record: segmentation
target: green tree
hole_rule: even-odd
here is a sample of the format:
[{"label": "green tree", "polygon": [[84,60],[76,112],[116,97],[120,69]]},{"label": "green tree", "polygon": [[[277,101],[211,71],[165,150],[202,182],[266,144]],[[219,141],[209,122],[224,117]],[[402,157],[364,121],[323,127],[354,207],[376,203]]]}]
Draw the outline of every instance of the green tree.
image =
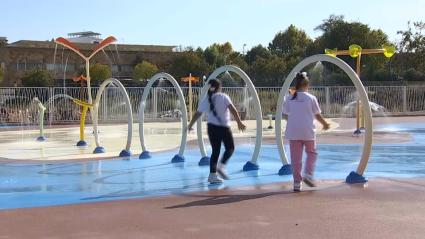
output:
[{"label": "green tree", "polygon": [[40,69],[37,69],[26,73],[24,77],[21,79],[22,83],[23,86],[28,87],[47,87],[54,86],[54,81],[52,76],[49,71]]},{"label": "green tree", "polygon": [[425,22],[414,22],[413,25],[414,29],[413,30],[410,22],[408,22],[408,29],[404,31],[398,31],[398,32],[402,37],[402,39],[399,45],[399,48],[401,52],[413,52],[418,53],[425,54],[425,36],[422,31],[425,31]]},{"label": "green tree", "polygon": [[[355,44],[360,45],[363,49],[374,48],[380,48],[384,45],[389,44],[387,35],[381,29],[371,29],[368,25],[358,22],[348,22],[344,20],[344,16],[331,15],[329,18],[324,20],[323,23],[316,27],[315,30],[321,31],[322,33],[307,50],[307,54],[314,54],[323,53],[325,48],[343,50],[347,49],[350,45]],[[376,75],[375,71],[386,67],[389,61],[385,56],[380,54],[378,55],[375,54],[362,57],[362,80],[373,80]],[[355,60],[349,56],[341,56],[339,57],[354,67],[355,65]],[[330,69],[335,69],[335,67],[328,64],[323,64]]]},{"label": "green tree", "polygon": [[99,63],[93,64],[95,65],[90,66],[90,78],[91,84],[95,86],[99,85],[105,80],[111,77],[111,71],[108,65],[104,65]]},{"label": "green tree", "polygon": [[425,75],[424,73],[413,68],[409,68],[403,72],[403,79],[410,81],[424,81],[425,79]]},{"label": "green tree", "polygon": [[227,62],[226,64],[234,65],[237,66],[243,70],[247,70],[248,66],[248,65],[245,61],[243,55],[238,52],[233,52],[228,55]]},{"label": "green tree", "polygon": [[149,62],[145,60],[143,60],[143,61],[139,63],[134,67],[133,78],[136,80],[146,80],[153,76],[154,74],[158,72],[158,68],[156,65]]},{"label": "green tree", "polygon": [[214,44],[212,45],[207,47],[204,51],[204,57],[207,63],[215,67],[216,66],[218,61],[222,59],[219,59],[220,54],[218,44]]},{"label": "green tree", "polygon": [[4,72],[2,68],[0,66],[0,83],[4,82],[3,81],[4,76]]},{"label": "green tree", "polygon": [[259,57],[252,63],[249,69],[249,74],[253,81],[256,86],[280,86],[283,82],[284,78],[287,74],[288,68],[285,61],[281,58],[274,55],[267,59]]},{"label": "green tree", "polygon": [[177,80],[190,74],[194,76],[198,76],[200,77],[206,75],[210,72],[211,68],[207,62],[194,51],[186,51],[188,52],[183,52],[174,57],[171,61],[171,63],[168,69],[169,73],[176,77]]},{"label": "green tree", "polygon": [[425,22],[413,22],[413,28],[411,24],[412,23],[408,22],[408,29],[403,31],[398,31],[398,33],[402,38],[398,46],[400,52],[394,56],[393,66],[398,74],[402,75],[404,79],[409,80],[413,80],[424,79],[420,76],[425,74],[425,36],[423,32],[425,31]]},{"label": "green tree", "polygon": [[313,42],[304,31],[295,27],[292,23],[285,31],[277,33],[272,41],[269,45],[269,50],[274,54],[282,58],[295,58],[299,59],[305,57],[307,47]]},{"label": "green tree", "polygon": [[204,52],[204,57],[207,63],[211,65],[214,69],[215,68],[228,64],[229,58],[229,56],[233,53],[233,49],[230,43],[226,42],[227,43],[221,44],[215,43],[210,46],[207,47]]},{"label": "green tree", "polygon": [[245,57],[245,61],[249,64],[251,65],[254,62],[259,58],[268,59],[272,56],[271,52],[260,44],[252,48],[246,53]]},{"label": "green tree", "polygon": [[383,31],[379,29],[373,31],[368,25],[358,22],[348,22],[344,20],[344,16],[339,16],[331,15],[329,18],[324,20],[322,24],[319,25],[314,29],[322,32],[322,35],[315,40],[316,44],[319,48],[319,52],[322,54],[325,48],[329,48],[333,49],[336,48],[341,50],[348,49],[349,45],[355,44],[359,45],[363,48],[379,48],[383,45],[389,43],[387,35]]}]

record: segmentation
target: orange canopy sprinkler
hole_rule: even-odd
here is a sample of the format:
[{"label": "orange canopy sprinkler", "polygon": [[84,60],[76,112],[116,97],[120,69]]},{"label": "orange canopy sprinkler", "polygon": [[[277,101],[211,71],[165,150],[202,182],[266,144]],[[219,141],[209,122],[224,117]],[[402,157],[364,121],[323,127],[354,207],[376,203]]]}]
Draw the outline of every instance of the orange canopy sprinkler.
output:
[{"label": "orange canopy sprinkler", "polygon": [[116,37],[110,36],[109,36],[97,45],[89,56],[85,56],[82,52],[78,47],[78,46],[66,39],[62,37],[56,38],[55,43],[62,45],[78,54],[79,56],[85,60],[86,72],[86,77],[88,92],[88,104],[92,104],[91,84],[90,83],[90,71],[89,73],[90,67],[89,62],[91,58],[95,55],[101,50],[107,46],[117,41]]},{"label": "orange canopy sprinkler", "polygon": [[87,78],[82,75],[75,77],[73,77],[73,81],[76,82],[88,81],[87,80]]},{"label": "orange canopy sprinkler", "polygon": [[[59,44],[73,51],[78,55],[85,61],[86,74],[85,78],[83,75],[73,78],[74,81],[80,81],[82,85],[82,80],[87,81],[88,103],[82,101],[74,102],[79,105],[83,106],[82,116],[80,120],[80,140],[77,144],[77,146],[85,146],[88,144],[84,140],[84,123],[85,113],[88,109],[93,107],[93,102],[91,90],[90,77],[90,65],[89,63],[91,58],[107,46],[117,41],[116,37],[110,36],[98,43],[95,47],[89,56],[84,55],[84,53],[79,49],[77,45],[62,37],[57,38],[55,41],[56,44]],[[93,116],[92,111],[90,111],[91,115],[93,121]]]},{"label": "orange canopy sprinkler", "polygon": [[193,102],[192,87],[192,82],[199,82],[200,77],[194,77],[190,74],[188,75],[190,76],[181,78],[182,82],[188,82],[189,88],[188,96],[189,106],[188,105],[189,111],[189,120],[191,120],[192,116],[192,106]]},{"label": "orange canopy sprinkler", "polygon": [[[356,67],[356,73],[360,79],[361,69],[361,55],[376,54],[382,53],[385,57],[390,58],[395,54],[396,50],[395,45],[383,45],[382,48],[376,49],[364,49],[360,46],[355,44],[350,45],[348,50],[325,49],[325,54],[335,57],[339,55],[348,55],[353,58],[357,58]],[[361,130],[362,126],[363,117],[361,115],[362,110],[360,108],[359,100],[357,100],[356,113],[356,130],[354,131],[354,135],[358,135],[361,134]]]},{"label": "orange canopy sprinkler", "polygon": [[73,80],[75,82],[80,82],[80,99],[83,99],[84,91],[84,81],[87,81],[87,78],[85,76],[81,75],[76,77],[73,77],[72,81]]}]

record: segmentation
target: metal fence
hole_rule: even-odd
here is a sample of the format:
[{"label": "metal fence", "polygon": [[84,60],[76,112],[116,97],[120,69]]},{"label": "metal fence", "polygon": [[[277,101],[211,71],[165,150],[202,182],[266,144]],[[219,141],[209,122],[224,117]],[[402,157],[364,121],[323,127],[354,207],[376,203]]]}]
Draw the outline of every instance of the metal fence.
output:
[{"label": "metal fence", "polygon": [[[46,122],[51,124],[79,122],[81,108],[72,102],[71,98],[87,99],[87,90],[79,88],[61,88],[0,88],[0,123],[25,124],[35,123],[38,119],[38,109],[32,99],[36,97],[47,106],[46,115]],[[383,107],[384,111],[382,114],[393,115],[425,114],[425,86],[368,86],[366,89],[371,101]],[[352,104],[357,98],[356,87],[343,87],[314,87],[309,90],[318,98],[325,116],[330,117],[349,117],[353,115]],[[179,101],[175,88],[165,87],[154,87],[149,94],[145,109],[145,120],[179,120],[182,111],[179,107]],[[127,112],[124,99],[117,87],[110,86],[104,92],[100,101],[99,110],[99,122],[112,122],[125,121]],[[244,119],[254,119],[255,111],[252,99],[252,93],[245,87],[222,88],[230,97]],[[256,89],[260,100],[263,116],[276,111],[276,102],[281,88],[275,87],[260,87]],[[131,103],[134,118],[137,122],[138,109],[144,88],[130,86],[127,90]],[[200,88],[193,87],[193,112],[195,111],[199,101],[200,93]],[[188,88],[182,88],[188,106]],[[98,89],[94,87],[92,92],[94,99]]]}]

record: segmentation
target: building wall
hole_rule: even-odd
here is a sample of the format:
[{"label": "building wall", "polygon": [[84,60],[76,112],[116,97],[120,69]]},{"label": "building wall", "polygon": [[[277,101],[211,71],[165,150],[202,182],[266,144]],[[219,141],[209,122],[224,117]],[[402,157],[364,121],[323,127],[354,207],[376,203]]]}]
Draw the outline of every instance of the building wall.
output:
[{"label": "building wall", "polygon": [[[2,84],[4,86],[21,86],[21,79],[28,71],[39,68],[50,70],[56,79],[61,81],[65,78],[70,79],[84,71],[85,63],[77,54],[58,45],[55,55],[55,44],[52,42],[38,42],[32,41],[31,44],[25,42],[26,46],[22,46],[18,44],[10,44],[0,48],[0,67],[4,68],[5,75]],[[174,55],[179,54],[172,51],[171,47],[132,45],[118,45],[116,49],[114,46],[105,48],[105,52],[100,52],[91,60],[91,64],[99,63],[109,65],[111,68],[114,77],[123,78],[131,78],[133,69],[135,65],[143,60],[146,60],[156,65],[161,69],[170,62]],[[81,51],[86,55],[91,54],[91,49]],[[64,70],[66,64],[66,73]],[[81,47],[83,49],[88,47]]]}]

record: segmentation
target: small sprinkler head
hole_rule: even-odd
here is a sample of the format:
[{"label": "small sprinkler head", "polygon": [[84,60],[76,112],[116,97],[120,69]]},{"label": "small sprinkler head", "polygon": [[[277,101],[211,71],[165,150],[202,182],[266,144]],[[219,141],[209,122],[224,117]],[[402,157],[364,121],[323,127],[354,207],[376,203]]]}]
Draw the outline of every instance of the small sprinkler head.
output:
[{"label": "small sprinkler head", "polygon": [[336,57],[337,53],[336,55],[337,50],[336,48],[334,49],[330,49],[326,48],[325,50],[325,54],[333,57]]},{"label": "small sprinkler head", "polygon": [[360,56],[358,55],[361,55],[362,51],[362,47],[358,45],[354,44],[353,44],[349,46],[349,53],[352,58],[356,58]]},{"label": "small sprinkler head", "polygon": [[395,53],[396,49],[394,45],[384,45],[383,48],[384,52],[383,53],[387,58],[391,58]]}]

